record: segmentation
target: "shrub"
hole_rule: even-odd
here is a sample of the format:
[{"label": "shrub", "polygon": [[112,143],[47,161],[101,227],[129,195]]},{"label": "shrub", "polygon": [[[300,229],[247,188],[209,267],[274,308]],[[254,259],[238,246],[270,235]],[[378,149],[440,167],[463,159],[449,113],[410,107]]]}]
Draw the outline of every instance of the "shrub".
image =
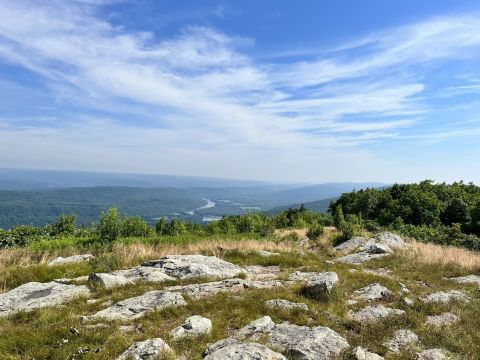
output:
[{"label": "shrub", "polygon": [[120,216],[116,208],[111,208],[107,211],[101,213],[100,217],[99,222],[96,227],[97,233],[101,241],[106,242],[112,242],[116,240],[120,234],[120,229],[121,221]]},{"label": "shrub", "polygon": [[318,224],[314,224],[314,225],[310,227],[307,231],[306,235],[311,239],[313,239],[317,238],[323,234],[324,232],[324,228],[322,225]]},{"label": "shrub", "polygon": [[120,227],[120,235],[124,237],[148,237],[151,233],[150,227],[141,217],[137,216],[133,217],[127,215],[121,220]]}]

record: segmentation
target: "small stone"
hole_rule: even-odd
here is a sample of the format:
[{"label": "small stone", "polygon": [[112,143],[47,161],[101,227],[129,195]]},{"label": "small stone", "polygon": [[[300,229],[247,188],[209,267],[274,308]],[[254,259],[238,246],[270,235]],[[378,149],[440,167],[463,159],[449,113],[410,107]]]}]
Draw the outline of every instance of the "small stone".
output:
[{"label": "small stone", "polygon": [[404,283],[400,282],[399,284],[401,289],[401,292],[405,294],[411,293],[410,292],[410,291],[406,285]]},{"label": "small stone", "polygon": [[136,328],[134,325],[122,325],[118,327],[119,332],[124,333],[135,332]]},{"label": "small stone", "polygon": [[410,306],[408,307],[413,307],[414,305],[414,301],[412,299],[408,298],[404,298],[404,301],[405,305]]},{"label": "small stone", "polygon": [[299,310],[308,311],[308,306],[304,303],[297,303],[291,302],[287,300],[281,299],[272,299],[274,300],[269,300],[265,302],[265,305],[269,307],[276,307],[281,308],[285,310]]},{"label": "small stone", "polygon": [[396,331],[393,338],[384,344],[386,348],[395,353],[398,353],[417,343],[419,340],[417,335],[411,331],[406,329],[402,329]]},{"label": "small stone", "polygon": [[454,314],[447,312],[439,315],[437,315],[427,316],[425,323],[425,325],[437,326],[438,327],[443,326],[447,326],[459,321],[459,317]]},{"label": "small stone", "polygon": [[280,254],[281,253],[272,252],[263,250],[259,250],[258,253],[259,255],[264,257],[279,256]]},{"label": "small stone", "polygon": [[385,359],[381,356],[377,354],[369,352],[365,349],[359,346],[357,346],[353,351],[353,356],[354,356],[356,360],[382,360]]},{"label": "small stone", "polygon": [[123,353],[116,360],[153,360],[157,358],[161,353],[171,351],[171,348],[160,338],[155,338],[153,339],[147,340],[135,343],[131,346]]},{"label": "small stone", "polygon": [[195,315],[186,319],[179,327],[175,328],[170,332],[170,336],[176,339],[188,337],[190,338],[199,337],[211,333],[212,329],[212,323],[210,319],[201,316]]},{"label": "small stone", "polygon": [[350,299],[346,301],[346,304],[350,306],[356,305],[358,302],[359,301],[355,300]]}]

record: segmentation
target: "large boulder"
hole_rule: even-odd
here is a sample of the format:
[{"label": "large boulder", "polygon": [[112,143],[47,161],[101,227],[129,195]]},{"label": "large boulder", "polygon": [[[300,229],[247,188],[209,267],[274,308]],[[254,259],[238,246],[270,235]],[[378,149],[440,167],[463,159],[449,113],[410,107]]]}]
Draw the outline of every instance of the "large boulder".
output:
[{"label": "large boulder", "polygon": [[348,315],[349,318],[355,321],[362,323],[378,322],[393,316],[400,316],[405,314],[405,311],[402,310],[389,308],[379,304],[377,305],[372,305],[365,307],[365,308],[355,312],[350,312]]},{"label": "large boulder", "polygon": [[289,355],[291,359],[300,360],[324,360],[337,359],[342,352],[349,347],[348,341],[333,330],[327,327],[320,326],[311,328],[304,326],[299,326],[286,323],[277,325],[272,329],[268,342],[269,346],[280,349]]},{"label": "large boulder", "polygon": [[156,338],[134,343],[132,346],[131,346],[123,353],[116,360],[153,360],[157,359],[160,354],[164,352],[170,352],[171,348],[160,338]]},{"label": "large boulder", "polygon": [[256,343],[242,343],[234,339],[224,339],[213,344],[208,347],[204,354],[205,355],[204,360],[287,360],[283,355],[273,351],[263,345]]},{"label": "large boulder", "polygon": [[272,299],[264,302],[267,307],[278,308],[289,311],[292,310],[299,310],[308,311],[308,307],[307,304],[303,303],[296,303],[283,299]]},{"label": "large boulder", "polygon": [[354,292],[355,296],[364,300],[370,301],[386,299],[392,296],[392,292],[385,287],[377,283],[373,283],[355,291]]},{"label": "large boulder", "polygon": [[404,240],[399,236],[395,234],[388,232],[384,232],[379,234],[378,234],[373,238],[376,243],[384,244],[389,246],[390,248],[395,249],[402,249],[406,247],[407,246]]},{"label": "large boulder", "polygon": [[93,283],[101,286],[107,289],[111,289],[117,287],[134,284],[132,283],[134,282],[122,276],[105,273],[91,273],[88,278],[89,281]]},{"label": "large boulder", "polygon": [[179,326],[173,329],[169,334],[175,339],[177,339],[186,337],[193,338],[208,334],[210,334],[212,330],[212,324],[211,320],[201,316],[195,315],[188,318]]},{"label": "large boulder", "polygon": [[411,331],[407,329],[402,329],[395,331],[393,338],[383,344],[387,349],[395,353],[399,353],[399,352],[403,351],[409,347],[413,346],[418,343],[419,339],[417,335]]},{"label": "large boulder", "polygon": [[95,258],[92,254],[82,254],[80,255],[75,255],[67,257],[58,257],[54,259],[47,262],[47,266],[62,265],[89,261]]},{"label": "large boulder", "polygon": [[307,295],[313,297],[317,298],[329,294],[333,288],[339,281],[338,275],[334,272],[327,272],[325,273],[321,273],[313,279],[309,280],[305,286],[304,291]]},{"label": "large boulder", "polygon": [[445,304],[451,301],[456,301],[465,303],[470,302],[471,298],[462,292],[454,290],[449,290],[451,291],[445,292],[441,291],[436,293],[430,294],[420,299],[426,303],[440,303]]},{"label": "large boulder", "polygon": [[40,308],[54,306],[70,301],[78,297],[86,297],[90,296],[90,290],[85,286],[69,285],[59,283],[54,281],[52,282],[44,283],[32,282],[24,284],[14,289],[0,295],[0,317],[6,316],[19,311],[29,311]]},{"label": "large boulder", "polygon": [[367,239],[363,237],[354,237],[334,247],[335,250],[340,252],[347,253],[352,252],[356,250],[367,242]]},{"label": "large boulder", "polygon": [[90,316],[81,317],[83,321],[88,321],[101,319],[110,320],[133,320],[142,317],[148,313],[171,306],[182,306],[187,304],[182,295],[182,294],[165,291],[150,291],[145,294],[127,299],[119,302]]},{"label": "large boulder", "polygon": [[185,279],[199,277],[233,278],[243,272],[243,269],[238,266],[213,256],[193,255],[169,255],[157,260],[147,262],[142,265],[145,266],[149,266],[162,269],[169,276],[176,278]]}]

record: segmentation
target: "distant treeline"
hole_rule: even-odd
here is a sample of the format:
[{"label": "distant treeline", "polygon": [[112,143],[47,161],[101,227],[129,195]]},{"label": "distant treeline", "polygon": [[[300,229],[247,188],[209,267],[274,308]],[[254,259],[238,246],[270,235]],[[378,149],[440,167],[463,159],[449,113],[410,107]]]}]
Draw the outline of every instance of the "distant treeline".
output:
[{"label": "distant treeline", "polygon": [[332,225],[332,217],[326,214],[313,212],[302,206],[295,209],[288,209],[275,216],[271,216],[261,213],[250,213],[242,215],[224,216],[220,221],[213,221],[205,225],[182,220],[161,218],[152,226],[139,216],[121,215],[115,207],[101,213],[97,221],[88,226],[77,227],[75,215],[61,215],[56,222],[43,227],[37,227],[29,225],[16,226],[7,230],[0,230],[0,248],[5,248],[27,246],[40,242],[55,241],[59,239],[70,239],[70,244],[74,245],[105,244],[111,243],[120,238],[149,238],[176,237],[184,235],[190,235],[205,236],[219,234],[226,235],[247,234],[262,237],[272,236],[277,228],[308,228],[309,236],[319,236],[323,231],[323,226]]},{"label": "distant treeline", "polygon": [[372,230],[388,227],[410,236],[414,237],[418,240],[466,247],[471,249],[480,250],[480,188],[472,183],[466,184],[462,182],[450,184],[435,184],[431,181],[427,180],[417,184],[399,184],[383,189],[368,189],[346,193],[330,205],[330,210],[334,215],[337,225],[343,220],[353,228],[353,224]]}]

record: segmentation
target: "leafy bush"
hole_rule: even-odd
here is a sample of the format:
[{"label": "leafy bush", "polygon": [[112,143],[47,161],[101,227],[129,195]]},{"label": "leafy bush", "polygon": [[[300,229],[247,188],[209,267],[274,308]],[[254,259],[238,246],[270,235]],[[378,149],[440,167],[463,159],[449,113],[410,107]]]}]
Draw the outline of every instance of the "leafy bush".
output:
[{"label": "leafy bush", "polygon": [[306,235],[311,239],[314,239],[319,237],[320,236],[324,233],[324,228],[322,225],[318,224],[315,224],[308,228]]},{"label": "leafy bush", "polygon": [[119,213],[116,208],[111,208],[107,211],[100,214],[99,222],[96,227],[97,234],[102,242],[113,242],[119,237],[121,228],[121,218]]},{"label": "leafy bush", "polygon": [[150,227],[141,217],[137,216],[133,217],[127,215],[121,220],[120,227],[120,235],[124,237],[146,237],[150,235],[152,231]]}]

